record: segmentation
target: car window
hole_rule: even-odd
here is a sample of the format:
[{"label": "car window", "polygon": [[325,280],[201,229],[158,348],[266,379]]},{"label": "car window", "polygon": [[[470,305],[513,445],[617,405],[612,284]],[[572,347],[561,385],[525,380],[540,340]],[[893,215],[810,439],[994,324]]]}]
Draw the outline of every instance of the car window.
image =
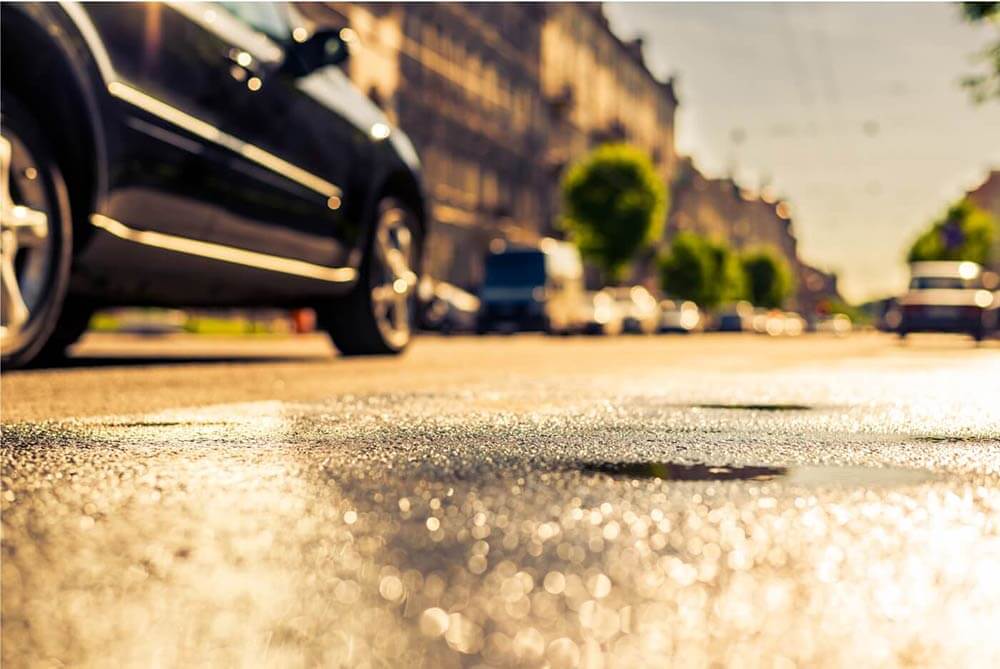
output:
[{"label": "car window", "polygon": [[910,287],[917,290],[938,289],[961,289],[970,287],[968,283],[962,279],[957,277],[913,277]]},{"label": "car window", "polygon": [[280,43],[285,42],[289,39],[291,32],[288,21],[282,11],[274,2],[222,2],[218,4],[231,14],[254,29],[265,34]]},{"label": "car window", "polygon": [[508,252],[489,256],[486,261],[486,273],[485,284],[492,286],[535,286],[544,285],[546,281],[545,262],[544,254],[537,252]]}]

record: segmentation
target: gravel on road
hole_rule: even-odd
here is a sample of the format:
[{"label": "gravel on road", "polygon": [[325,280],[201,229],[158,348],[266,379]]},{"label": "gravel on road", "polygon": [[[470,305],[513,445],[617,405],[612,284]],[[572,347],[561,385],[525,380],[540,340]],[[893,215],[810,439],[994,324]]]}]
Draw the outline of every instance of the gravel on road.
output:
[{"label": "gravel on road", "polygon": [[776,342],[749,338],[625,338],[595,341],[517,337],[424,341],[399,363],[315,358],[224,362],[126,363],[4,375],[2,469],[2,659],[5,666],[408,666],[691,667],[1000,666],[1000,357],[995,350],[934,339],[901,347],[881,337]]}]

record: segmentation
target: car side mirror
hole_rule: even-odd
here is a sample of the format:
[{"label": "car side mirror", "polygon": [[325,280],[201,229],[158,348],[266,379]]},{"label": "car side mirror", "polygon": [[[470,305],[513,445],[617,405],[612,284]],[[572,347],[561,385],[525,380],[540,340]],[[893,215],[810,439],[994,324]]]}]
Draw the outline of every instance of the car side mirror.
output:
[{"label": "car side mirror", "polygon": [[324,67],[332,65],[339,65],[347,61],[349,54],[349,48],[347,42],[342,38],[340,29],[323,29],[315,32],[303,42],[292,42],[287,48],[287,54],[283,69],[295,76],[304,76]]}]

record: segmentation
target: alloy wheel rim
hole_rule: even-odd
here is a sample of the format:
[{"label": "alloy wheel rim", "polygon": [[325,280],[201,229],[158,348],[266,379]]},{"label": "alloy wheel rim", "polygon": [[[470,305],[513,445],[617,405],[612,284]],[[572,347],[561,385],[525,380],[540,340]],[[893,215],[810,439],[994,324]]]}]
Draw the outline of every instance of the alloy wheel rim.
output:
[{"label": "alloy wheel rim", "polygon": [[0,138],[0,345],[5,346],[23,332],[43,304],[51,262],[53,241],[50,233],[49,218],[50,206],[39,165],[24,143],[5,128]]},{"label": "alloy wheel rim", "polygon": [[371,301],[376,322],[381,335],[389,345],[395,348],[402,348],[409,340],[411,334],[412,304],[417,282],[417,275],[413,269],[415,248],[413,234],[404,209],[392,208],[383,212],[379,219],[374,240],[375,259],[371,292]]}]

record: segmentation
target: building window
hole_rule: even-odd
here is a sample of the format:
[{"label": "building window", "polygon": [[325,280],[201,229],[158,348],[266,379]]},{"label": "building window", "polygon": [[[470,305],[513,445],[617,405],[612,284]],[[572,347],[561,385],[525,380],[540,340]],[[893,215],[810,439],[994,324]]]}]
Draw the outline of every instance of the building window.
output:
[{"label": "building window", "polygon": [[498,181],[496,172],[486,167],[481,174],[481,201],[484,208],[493,208],[497,205],[498,199]]}]

